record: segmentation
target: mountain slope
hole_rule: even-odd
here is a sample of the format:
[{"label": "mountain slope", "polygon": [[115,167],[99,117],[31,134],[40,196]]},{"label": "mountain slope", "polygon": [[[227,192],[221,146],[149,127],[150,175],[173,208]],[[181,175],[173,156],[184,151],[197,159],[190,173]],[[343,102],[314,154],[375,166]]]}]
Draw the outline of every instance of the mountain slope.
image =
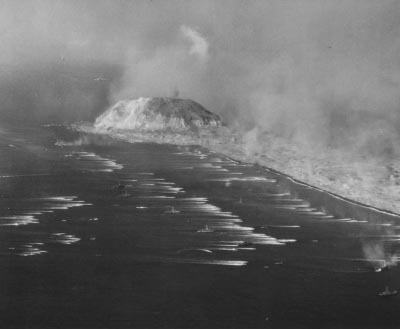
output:
[{"label": "mountain slope", "polygon": [[218,126],[222,125],[221,119],[216,115],[208,111],[198,103],[188,99],[166,98],[161,97],[145,98],[142,97],[135,100],[123,100],[118,102],[97,118],[94,124],[96,128],[117,129],[154,130],[177,129],[188,129],[196,127],[211,126]]}]

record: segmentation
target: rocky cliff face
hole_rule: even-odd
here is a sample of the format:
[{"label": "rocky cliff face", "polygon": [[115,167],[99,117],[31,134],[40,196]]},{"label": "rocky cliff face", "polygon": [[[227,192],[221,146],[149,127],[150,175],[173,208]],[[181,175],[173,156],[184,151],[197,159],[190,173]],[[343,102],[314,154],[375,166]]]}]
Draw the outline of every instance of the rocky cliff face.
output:
[{"label": "rocky cliff face", "polygon": [[117,103],[97,118],[94,124],[96,128],[109,129],[109,128],[120,129],[151,130],[177,129],[182,130],[198,127],[209,126],[218,126],[222,125],[221,119],[216,115],[208,111],[198,103],[188,99],[166,98],[157,97],[153,98],[141,98],[134,100],[124,100]]}]

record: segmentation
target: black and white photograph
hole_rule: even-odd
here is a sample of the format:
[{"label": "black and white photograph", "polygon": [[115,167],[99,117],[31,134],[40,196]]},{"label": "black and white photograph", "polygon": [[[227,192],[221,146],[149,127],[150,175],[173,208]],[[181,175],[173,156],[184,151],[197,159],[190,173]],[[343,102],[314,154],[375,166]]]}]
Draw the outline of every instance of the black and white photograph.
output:
[{"label": "black and white photograph", "polygon": [[400,329],[400,113],[400,0],[0,0],[0,328],[11,329]]}]

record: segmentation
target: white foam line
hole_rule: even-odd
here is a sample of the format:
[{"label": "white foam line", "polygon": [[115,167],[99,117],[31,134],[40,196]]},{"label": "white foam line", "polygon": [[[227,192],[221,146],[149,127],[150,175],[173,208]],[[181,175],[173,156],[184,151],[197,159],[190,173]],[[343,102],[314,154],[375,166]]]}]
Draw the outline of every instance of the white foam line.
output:
[{"label": "white foam line", "polygon": [[278,209],[289,210],[296,210],[296,207],[291,206],[277,205],[272,205],[272,208]]},{"label": "white foam line", "polygon": [[282,242],[280,242],[276,239],[274,240],[270,239],[272,240],[260,241],[254,242],[254,244],[267,245],[277,245],[281,246],[286,244]]},{"label": "white foam line", "polygon": [[17,174],[15,175],[1,175],[0,178],[7,178],[24,177],[28,177],[45,176],[55,176],[58,174]]},{"label": "white foam line", "polygon": [[31,219],[35,219],[34,216],[24,215],[16,215],[12,216],[4,216],[0,217],[0,219],[15,219],[20,220]]},{"label": "white foam line", "polygon": [[319,216],[319,218],[324,219],[334,219],[336,218],[332,215],[321,215],[323,216]]},{"label": "white foam line", "polygon": [[220,247],[222,248],[214,247],[216,248],[212,247],[214,248],[208,248],[211,250],[226,251],[238,251],[238,248],[228,248]]},{"label": "white foam line", "polygon": [[255,229],[252,227],[247,227],[235,225],[236,224],[230,225],[216,225],[212,224],[213,227],[217,229],[231,230],[240,231],[252,231]]},{"label": "white foam line", "polygon": [[223,241],[219,242],[215,242],[210,245],[214,248],[215,247],[230,248],[234,248],[238,246],[238,244],[242,243],[244,241]]},{"label": "white foam line", "polygon": [[199,164],[195,167],[202,168],[216,168],[221,169],[222,167],[218,165],[216,166],[211,163],[201,163]]},{"label": "white foam line", "polygon": [[311,212],[315,212],[316,209],[314,208],[300,208],[296,209],[297,211],[298,212],[303,212],[307,213]]},{"label": "white foam line", "polygon": [[171,196],[139,196],[134,198],[147,199],[175,199],[175,197]]},{"label": "white foam line", "polygon": [[51,207],[46,207],[46,209],[57,210],[66,210],[72,207],[64,206],[49,206]]},{"label": "white foam line", "polygon": [[210,220],[212,220],[212,223],[219,223],[223,224],[230,223],[240,223],[243,221],[239,218],[229,219],[222,219],[220,218],[214,219],[210,219],[210,217],[206,218],[191,218],[191,222],[194,223],[198,222],[201,223],[206,222],[210,222]]},{"label": "white foam line", "polygon": [[215,179],[207,179],[204,181],[215,182],[230,182],[233,180],[230,178],[217,178]]},{"label": "white foam line", "polygon": [[366,220],[357,220],[353,219],[347,222],[350,223],[368,223],[368,221]]},{"label": "white foam line", "polygon": [[[246,177],[242,178],[234,177],[223,177],[225,178],[221,178],[207,179],[207,181],[212,181],[229,182],[242,181],[261,182],[276,183],[276,180],[274,179],[269,179],[262,177]],[[236,175],[240,175],[243,173],[231,173],[229,174]]]},{"label": "white foam line", "polygon": [[211,253],[213,252],[209,249],[203,248],[188,248],[186,249],[182,249],[177,251],[177,253],[191,252],[198,251],[207,253]]},{"label": "white foam line", "polygon": [[15,216],[8,216],[0,217],[0,220],[12,221],[8,223],[4,223],[0,224],[0,226],[19,226],[21,225],[36,224],[40,221],[33,216],[29,216],[25,215],[26,216],[17,215]]},{"label": "white foam line", "polygon": [[38,200],[48,200],[65,201],[72,201],[78,197],[76,196],[54,196],[52,197],[47,197],[37,198],[33,198],[31,199]]},{"label": "white foam line", "polygon": [[262,226],[262,228],[266,227],[281,228],[301,228],[301,226],[299,225],[266,225]]},{"label": "white foam line", "polygon": [[23,257],[32,256],[43,254],[48,252],[47,251],[41,250],[37,248],[32,248],[31,250],[18,253],[17,255],[20,256],[25,256]]},{"label": "white foam line", "polygon": [[213,265],[232,266],[243,266],[247,265],[247,261],[235,260],[237,261],[229,260],[210,260],[192,259],[179,259],[181,260],[176,260],[176,262],[181,263],[188,263],[206,265]]},{"label": "white foam line", "polygon": [[52,236],[55,237],[57,237],[52,241],[54,241],[61,244],[69,245],[77,242],[81,240],[81,239],[73,235],[64,233],[53,233]]},{"label": "white foam line", "polygon": [[278,197],[287,196],[291,194],[289,193],[274,193],[276,194],[272,193],[262,193],[263,196]]},{"label": "white foam line", "polygon": [[375,226],[386,226],[388,227],[394,225],[390,223],[372,223],[368,225]]},{"label": "white foam line", "polygon": [[383,235],[358,235],[357,238],[400,238],[400,235],[389,234],[387,235],[381,234]]},{"label": "white foam line", "polygon": [[295,184],[303,186],[309,189],[313,189],[327,194],[331,196],[336,199],[343,201],[347,203],[359,206],[365,209],[369,209],[379,213],[381,213],[394,217],[399,217],[400,215],[398,214],[371,206],[366,205],[359,202],[350,200],[328,191],[302,182],[296,180],[290,176],[284,174],[277,171],[272,171],[268,168],[265,169],[268,171],[277,174],[286,178]]},{"label": "white foam line", "polygon": [[181,198],[177,200],[188,201],[204,202],[206,202],[210,201],[206,198],[204,197],[191,197],[187,198]]}]

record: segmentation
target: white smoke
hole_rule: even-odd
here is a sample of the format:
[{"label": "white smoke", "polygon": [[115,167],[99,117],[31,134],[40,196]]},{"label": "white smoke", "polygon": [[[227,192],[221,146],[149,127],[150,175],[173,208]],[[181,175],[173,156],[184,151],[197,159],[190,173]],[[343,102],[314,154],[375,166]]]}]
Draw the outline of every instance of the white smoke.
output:
[{"label": "white smoke", "polygon": [[209,42],[197,31],[186,25],[182,25],[178,28],[171,29],[171,40],[165,44],[161,42],[154,50],[146,53],[146,56],[135,48],[127,54],[125,68],[122,78],[112,91],[111,102],[116,102],[122,99],[133,99],[141,97],[150,97],[154,96],[165,97],[173,95],[175,97],[192,98],[202,103],[202,100],[207,98],[208,90],[204,87],[204,81],[208,75],[208,70],[210,65]]},{"label": "white smoke", "polygon": [[198,56],[201,60],[206,61],[208,60],[209,54],[209,44],[207,40],[197,31],[185,25],[180,26],[180,30],[184,37],[189,40],[192,44],[190,50],[190,54]]},{"label": "white smoke", "polygon": [[180,97],[193,99],[212,111],[222,116],[227,123],[234,123],[249,130],[255,126],[261,131],[270,131],[293,140],[301,140],[313,149],[316,142],[325,145],[358,149],[365,147],[376,152],[400,154],[400,117],[398,92],[400,84],[400,39],[398,35],[400,28],[400,2],[391,0],[334,0],[320,1],[300,0],[294,1],[264,0],[245,1],[241,0],[222,1],[208,0],[131,1],[89,0],[74,1],[50,0],[1,0],[0,29],[2,51],[0,55],[0,97],[2,101],[0,113],[14,118],[17,110],[20,117],[35,116],[49,120],[58,113],[63,119],[80,120],[104,110],[108,104],[126,98],[174,95],[177,86]]},{"label": "white smoke", "polygon": [[372,263],[378,269],[385,265],[392,267],[396,266],[398,262],[398,256],[396,253],[392,253],[386,249],[384,244],[380,241],[376,242],[370,242],[363,245],[363,250],[364,254],[368,261]]}]

